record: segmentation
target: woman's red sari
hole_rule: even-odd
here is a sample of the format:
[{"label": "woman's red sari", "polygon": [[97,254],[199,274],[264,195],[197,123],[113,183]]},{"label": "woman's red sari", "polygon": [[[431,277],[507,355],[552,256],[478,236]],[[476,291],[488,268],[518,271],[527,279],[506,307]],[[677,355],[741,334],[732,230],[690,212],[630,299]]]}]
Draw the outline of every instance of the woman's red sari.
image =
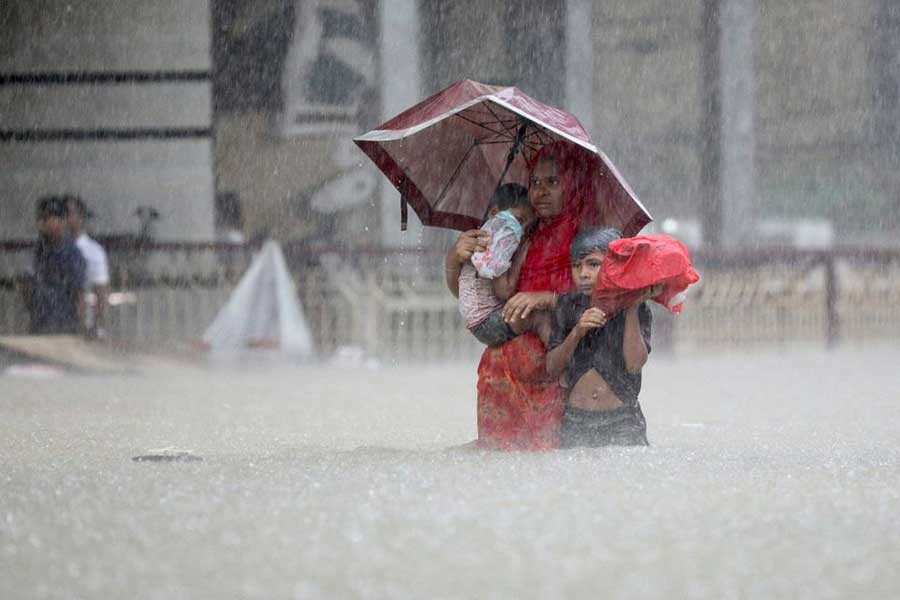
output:
[{"label": "woman's red sari", "polygon": [[[563,410],[564,394],[557,377],[550,377],[546,371],[546,349],[536,334],[527,333],[499,346],[485,348],[478,369],[478,404],[477,413],[479,445],[489,448],[516,450],[537,450],[557,447]],[[549,222],[542,222],[529,239],[528,253],[522,268],[517,290],[521,292],[539,291],[568,292],[573,286],[569,255],[569,246],[581,223],[594,220],[593,205],[584,199],[593,197],[590,181],[563,144],[555,144],[543,148],[531,166],[548,156],[556,159],[565,204],[561,213]]]}]

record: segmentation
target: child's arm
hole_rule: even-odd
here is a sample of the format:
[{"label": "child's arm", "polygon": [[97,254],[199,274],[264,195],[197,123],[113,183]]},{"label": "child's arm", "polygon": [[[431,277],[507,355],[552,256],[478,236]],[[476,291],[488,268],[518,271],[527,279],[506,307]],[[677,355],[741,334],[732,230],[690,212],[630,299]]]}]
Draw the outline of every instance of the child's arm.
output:
[{"label": "child's arm", "polygon": [[458,281],[461,271],[462,265],[463,264],[457,261],[456,256],[455,249],[451,249],[445,260],[445,282],[448,289],[455,297],[459,297],[459,281]]},{"label": "child's arm", "polygon": [[460,234],[456,242],[450,249],[445,259],[445,281],[448,288],[454,296],[459,297],[459,287],[458,280],[462,266],[466,262],[470,260],[473,253],[486,250],[491,234],[482,230],[470,230]]},{"label": "child's arm", "polygon": [[495,295],[503,300],[508,300],[516,291],[522,266],[527,255],[528,247],[528,243],[526,240],[519,248],[513,258],[510,268],[504,273],[497,277],[493,281],[493,290]]},{"label": "child's arm", "polygon": [[592,330],[605,325],[607,319],[604,313],[599,309],[591,307],[584,311],[575,327],[571,330],[562,343],[548,352],[546,363],[546,369],[549,375],[557,376],[564,370],[571,360],[577,346],[583,337]]},{"label": "child's arm", "polygon": [[645,312],[645,319],[641,319],[640,315],[642,303],[647,299],[659,293],[658,287],[655,286],[647,289],[640,300],[626,309],[625,314],[625,322],[623,338],[623,351],[626,371],[631,374],[638,373],[647,361],[649,352],[645,339],[649,342],[650,334],[650,315],[649,310],[646,306],[642,307]]},{"label": "child's arm", "polygon": [[623,351],[626,371],[631,374],[637,373],[642,369],[648,358],[648,352],[641,333],[638,312],[638,306],[636,303],[625,310],[625,320],[623,346]]}]

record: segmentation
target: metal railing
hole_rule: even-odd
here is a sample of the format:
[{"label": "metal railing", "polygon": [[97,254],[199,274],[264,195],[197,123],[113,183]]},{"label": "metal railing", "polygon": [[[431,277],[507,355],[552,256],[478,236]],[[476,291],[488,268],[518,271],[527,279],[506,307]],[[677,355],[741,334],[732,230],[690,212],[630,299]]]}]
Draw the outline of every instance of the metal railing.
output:
[{"label": "metal railing", "polygon": [[[830,345],[845,341],[900,340],[900,250],[839,248],[827,251],[785,249],[714,254],[696,253],[694,259],[702,280],[690,290],[683,314],[675,316],[656,309],[654,348],[678,351],[711,348],[783,345],[797,342]],[[444,288],[442,254],[433,252],[394,252],[377,249],[346,251],[336,248],[287,245],[284,249],[320,355],[326,357],[342,346],[360,347],[367,354],[389,362],[475,360],[480,353],[481,345],[464,329],[455,300]],[[198,340],[227,298],[251,257],[252,247],[185,243],[149,245],[141,248],[140,267],[134,275],[135,255],[133,249],[108,246],[114,281],[107,327],[113,337],[152,347]],[[28,243],[0,244],[0,333],[25,333],[28,318],[14,287],[14,274],[26,264],[31,251]]]}]

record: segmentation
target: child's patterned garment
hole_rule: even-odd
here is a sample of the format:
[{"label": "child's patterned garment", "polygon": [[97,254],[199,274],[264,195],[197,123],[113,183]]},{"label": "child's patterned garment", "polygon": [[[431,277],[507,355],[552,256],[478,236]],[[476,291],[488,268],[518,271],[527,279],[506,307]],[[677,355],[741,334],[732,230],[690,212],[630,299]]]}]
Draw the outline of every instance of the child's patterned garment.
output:
[{"label": "child's patterned garment", "polygon": [[489,247],[483,252],[477,252],[472,255],[471,262],[478,272],[479,278],[494,279],[504,273],[509,269],[514,255],[521,241],[523,234],[523,229],[517,218],[509,210],[499,212],[482,226],[482,229],[491,233],[491,239]]},{"label": "child's patterned garment", "polygon": [[482,229],[491,232],[491,240],[487,250],[473,254],[470,263],[464,264],[459,279],[459,310],[469,330],[481,323],[493,312],[505,304],[494,294],[492,280],[506,272],[510,267],[514,255],[522,238],[523,230],[518,220],[508,211],[501,211],[485,223]]}]

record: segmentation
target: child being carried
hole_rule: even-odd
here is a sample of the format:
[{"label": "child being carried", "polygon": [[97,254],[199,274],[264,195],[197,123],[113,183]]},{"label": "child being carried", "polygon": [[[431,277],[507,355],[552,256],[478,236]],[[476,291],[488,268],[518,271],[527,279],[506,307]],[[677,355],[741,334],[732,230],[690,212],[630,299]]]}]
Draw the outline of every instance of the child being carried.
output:
[{"label": "child being carried", "polygon": [[515,291],[526,250],[517,252],[526,230],[535,220],[535,213],[529,201],[527,189],[519,184],[508,183],[499,187],[490,201],[489,217],[480,229],[490,232],[491,238],[487,251],[474,253],[470,261],[464,264],[459,276],[459,309],[467,327],[478,340],[489,346],[499,345],[527,331],[535,330],[546,345],[549,335],[550,324],[549,315],[539,312],[510,324],[503,319],[503,307],[506,301]]}]

